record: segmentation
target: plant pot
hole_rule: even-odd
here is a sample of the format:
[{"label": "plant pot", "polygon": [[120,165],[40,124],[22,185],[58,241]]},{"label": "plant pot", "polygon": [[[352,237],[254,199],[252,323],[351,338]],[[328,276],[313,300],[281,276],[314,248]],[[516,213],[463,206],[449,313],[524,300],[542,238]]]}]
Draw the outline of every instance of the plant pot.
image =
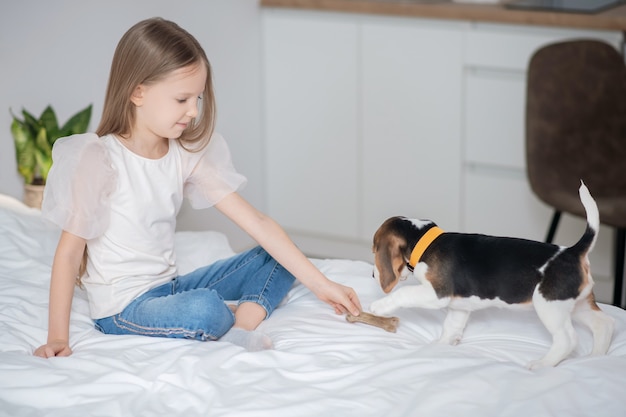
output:
[{"label": "plant pot", "polygon": [[25,184],[24,189],[23,202],[28,206],[34,208],[41,209],[41,207],[45,185],[37,185]]}]

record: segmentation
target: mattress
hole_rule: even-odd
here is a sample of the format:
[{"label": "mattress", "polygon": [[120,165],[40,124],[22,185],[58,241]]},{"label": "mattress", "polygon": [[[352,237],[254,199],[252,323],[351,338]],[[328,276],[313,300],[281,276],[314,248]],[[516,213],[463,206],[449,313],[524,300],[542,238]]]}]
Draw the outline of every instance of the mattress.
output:
[{"label": "mattress", "polygon": [[[488,309],[472,313],[462,343],[452,347],[432,343],[440,334],[445,311],[403,308],[394,314],[401,320],[396,334],[360,323],[349,323],[297,282],[279,307],[259,328],[274,340],[275,349],[252,353],[230,343],[127,336],[104,335],[95,330],[89,317],[86,294],[77,288],[73,302],[70,331],[73,354],[69,357],[44,359],[33,356],[34,349],[46,341],[48,296],[51,264],[59,231],[40,217],[40,213],[7,196],[0,196],[0,416],[326,416],[591,416],[622,416],[626,414],[626,311],[603,303],[600,307],[616,320],[616,333],[606,356],[588,357],[593,339],[586,329],[578,327],[579,344],[575,351],[557,367],[532,371],[525,368],[525,364],[544,355],[552,340],[533,312]],[[176,238],[178,261],[182,273],[233,253],[224,235],[213,231],[178,232]],[[356,289],[364,307],[383,295],[372,276],[372,265],[366,262],[340,259],[311,259],[331,279]],[[410,279],[403,285],[418,285]]]}]

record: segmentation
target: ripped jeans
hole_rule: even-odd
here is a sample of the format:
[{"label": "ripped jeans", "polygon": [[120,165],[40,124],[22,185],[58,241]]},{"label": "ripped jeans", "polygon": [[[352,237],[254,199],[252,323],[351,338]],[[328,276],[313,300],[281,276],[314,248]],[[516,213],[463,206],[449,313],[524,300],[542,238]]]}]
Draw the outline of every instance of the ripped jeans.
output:
[{"label": "ripped jeans", "polygon": [[235,300],[239,304],[243,302],[253,302],[261,305],[269,316],[291,288],[295,278],[279,264],[261,247],[257,247],[196,270],[150,290],[133,300],[121,313],[108,317],[95,320],[95,327],[102,333],[124,335],[130,334],[160,337],[183,338],[202,340],[216,340],[226,333],[234,324],[234,315],[224,300]]}]

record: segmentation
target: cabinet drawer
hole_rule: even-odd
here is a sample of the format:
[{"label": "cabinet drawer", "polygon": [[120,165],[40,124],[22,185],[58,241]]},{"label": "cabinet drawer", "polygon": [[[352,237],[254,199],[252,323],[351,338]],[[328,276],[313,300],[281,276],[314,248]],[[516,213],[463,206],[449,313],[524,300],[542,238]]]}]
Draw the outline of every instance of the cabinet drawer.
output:
[{"label": "cabinet drawer", "polygon": [[464,103],[465,146],[465,160],[470,162],[490,165],[511,167],[521,169],[525,169],[525,118],[525,81],[524,74],[519,72],[499,72],[486,70],[466,69],[464,74],[465,88]]},{"label": "cabinet drawer", "polygon": [[508,25],[486,24],[477,24],[468,32],[466,47],[466,64],[470,66],[486,67],[525,71],[529,60],[532,55],[540,46],[566,39],[579,38],[587,38],[602,39],[618,48],[622,39],[620,32],[610,31],[580,30],[547,28],[543,27]]}]

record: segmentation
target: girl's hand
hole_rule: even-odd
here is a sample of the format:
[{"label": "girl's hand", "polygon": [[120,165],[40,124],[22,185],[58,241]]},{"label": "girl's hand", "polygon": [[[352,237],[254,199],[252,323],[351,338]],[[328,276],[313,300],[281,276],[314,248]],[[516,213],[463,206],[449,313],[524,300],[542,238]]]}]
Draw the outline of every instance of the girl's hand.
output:
[{"label": "girl's hand", "polygon": [[41,346],[35,350],[34,355],[44,358],[48,358],[58,356],[67,356],[71,355],[72,351],[69,346],[68,342],[62,341],[53,341]]},{"label": "girl's hand", "polygon": [[353,315],[358,316],[362,309],[359,299],[355,291],[351,288],[327,279],[325,283],[318,287],[312,290],[319,299],[333,306],[337,314],[351,313]]}]

